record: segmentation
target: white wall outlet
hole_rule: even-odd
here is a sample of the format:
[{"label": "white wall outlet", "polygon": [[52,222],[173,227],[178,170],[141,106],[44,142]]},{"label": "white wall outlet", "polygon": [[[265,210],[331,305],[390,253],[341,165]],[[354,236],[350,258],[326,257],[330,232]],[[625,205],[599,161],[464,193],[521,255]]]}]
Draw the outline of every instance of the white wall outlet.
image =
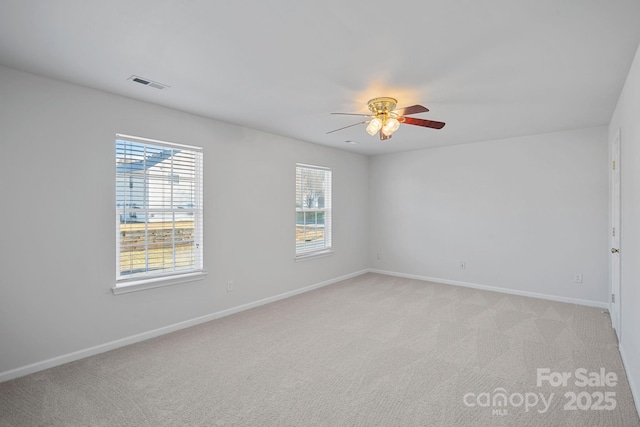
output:
[{"label": "white wall outlet", "polygon": [[380,253],[379,252],[375,255],[377,256],[377,260],[381,260],[382,258]]},{"label": "white wall outlet", "polygon": [[465,261],[460,261],[459,264],[459,269],[464,269],[466,268],[466,264]]},{"label": "white wall outlet", "polygon": [[227,292],[232,292],[234,288],[234,284],[233,281],[229,280],[227,283]]},{"label": "white wall outlet", "polygon": [[581,283],[583,282],[583,278],[582,274],[576,273],[574,276],[574,283]]}]

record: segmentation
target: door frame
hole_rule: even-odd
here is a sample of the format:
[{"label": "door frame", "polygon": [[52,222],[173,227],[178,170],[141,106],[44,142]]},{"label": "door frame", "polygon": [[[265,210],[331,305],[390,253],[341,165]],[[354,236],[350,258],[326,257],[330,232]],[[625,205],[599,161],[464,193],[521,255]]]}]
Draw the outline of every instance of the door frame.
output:
[{"label": "door frame", "polygon": [[[610,194],[610,226],[609,231],[611,252],[610,255],[610,288],[609,309],[611,318],[612,326],[616,332],[619,343],[622,340],[621,333],[621,279],[621,234],[621,131],[618,129],[611,143]],[[619,251],[614,253],[614,248]]]}]

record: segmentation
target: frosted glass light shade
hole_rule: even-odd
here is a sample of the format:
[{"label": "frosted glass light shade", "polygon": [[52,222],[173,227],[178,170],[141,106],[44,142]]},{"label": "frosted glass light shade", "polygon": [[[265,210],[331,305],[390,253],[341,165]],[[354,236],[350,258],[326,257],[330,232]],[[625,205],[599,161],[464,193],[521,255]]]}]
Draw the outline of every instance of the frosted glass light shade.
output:
[{"label": "frosted glass light shade", "polygon": [[366,130],[369,134],[373,136],[374,135],[382,128],[382,123],[380,119],[376,118],[375,118],[370,121],[370,122],[366,129]]},{"label": "frosted glass light shade", "polygon": [[394,132],[399,128],[400,124],[398,120],[394,118],[389,118],[385,124],[382,128],[382,133],[388,136],[392,134]]}]

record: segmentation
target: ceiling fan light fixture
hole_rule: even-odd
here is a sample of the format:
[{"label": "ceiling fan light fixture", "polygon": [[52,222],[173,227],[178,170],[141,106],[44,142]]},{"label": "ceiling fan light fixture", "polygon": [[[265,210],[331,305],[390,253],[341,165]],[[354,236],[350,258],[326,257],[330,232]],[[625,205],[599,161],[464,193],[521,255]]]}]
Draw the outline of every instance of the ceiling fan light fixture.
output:
[{"label": "ceiling fan light fixture", "polygon": [[372,119],[366,129],[367,132],[372,136],[376,134],[383,126],[382,121],[377,117]]},{"label": "ceiling fan light fixture", "polygon": [[399,129],[401,123],[404,124],[418,126],[426,128],[439,129],[444,127],[446,123],[436,121],[412,117],[409,116],[420,113],[428,112],[429,109],[421,105],[413,105],[403,108],[397,109],[397,99],[389,97],[378,97],[368,101],[368,108],[371,114],[355,113],[330,113],[334,114],[356,116],[363,116],[368,118],[363,121],[327,132],[327,134],[362,124],[367,123],[366,132],[373,136],[378,132],[381,140],[389,140],[394,132]]}]

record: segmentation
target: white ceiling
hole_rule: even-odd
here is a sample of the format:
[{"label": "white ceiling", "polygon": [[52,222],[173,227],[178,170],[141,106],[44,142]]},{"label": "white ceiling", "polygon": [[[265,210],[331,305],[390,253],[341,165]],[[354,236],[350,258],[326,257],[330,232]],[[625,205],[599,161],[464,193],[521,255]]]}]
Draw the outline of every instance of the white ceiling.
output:
[{"label": "white ceiling", "polygon": [[[266,1],[160,0],[0,0],[0,64],[272,133],[367,154],[377,154],[519,136],[608,124],[640,39],[640,0],[430,0],[394,2],[375,0],[270,0]],[[362,125],[331,134],[325,132],[360,121],[355,117],[329,115],[330,112],[367,112],[366,101],[377,96],[397,97],[400,106],[423,104],[431,111],[414,116],[448,123],[441,131],[403,124],[388,142],[368,135]],[[134,74],[168,85],[170,89],[158,90],[127,80]]]}]

